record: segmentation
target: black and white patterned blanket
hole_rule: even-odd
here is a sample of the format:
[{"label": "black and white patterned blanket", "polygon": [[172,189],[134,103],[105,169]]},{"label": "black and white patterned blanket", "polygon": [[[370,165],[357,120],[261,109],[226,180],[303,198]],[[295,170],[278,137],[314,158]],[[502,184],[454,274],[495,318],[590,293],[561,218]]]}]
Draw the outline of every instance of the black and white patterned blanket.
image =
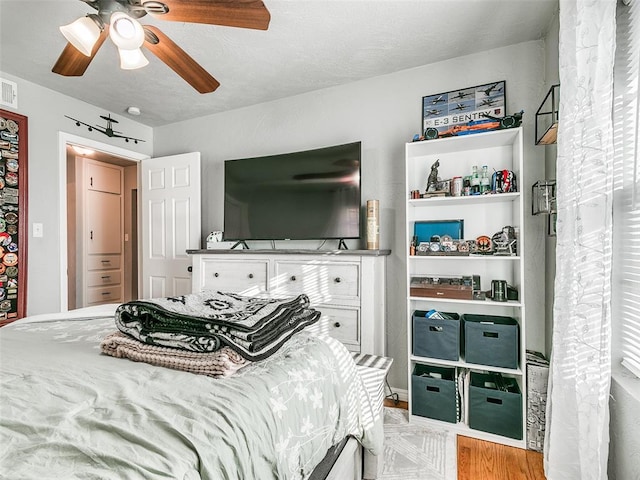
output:
[{"label": "black and white patterned blanket", "polygon": [[290,298],[260,298],[216,291],[206,291],[182,296],[126,302],[117,308],[115,316],[116,325],[119,330],[145,343],[200,352],[211,352],[227,345],[248,360],[255,361],[266,358],[279,349],[293,334],[318,321],[321,313],[310,307],[308,298],[305,294]]}]

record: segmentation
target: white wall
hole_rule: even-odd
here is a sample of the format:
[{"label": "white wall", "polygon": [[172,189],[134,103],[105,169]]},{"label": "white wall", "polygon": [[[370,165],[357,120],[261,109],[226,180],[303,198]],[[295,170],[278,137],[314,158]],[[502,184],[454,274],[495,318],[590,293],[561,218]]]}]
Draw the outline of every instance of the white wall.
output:
[{"label": "white wall", "polygon": [[[368,199],[379,199],[381,212],[381,248],[390,248],[392,253],[388,260],[387,301],[387,354],[395,359],[389,379],[391,385],[405,390],[407,386],[406,305],[404,294],[404,229],[404,147],[421,127],[421,102],[422,96],[506,79],[507,111],[511,113],[524,108],[525,150],[525,177],[519,179],[526,205],[530,204],[530,189],[533,182],[544,176],[544,151],[534,145],[534,114],[545,92],[545,47],[543,41],[533,41],[442,62],[375,78],[158,128],[154,129],[154,155],[159,156],[199,150],[202,155],[203,234],[223,228],[223,160],[272,154],[361,140],[363,149],[362,168],[363,203]],[[529,215],[526,224],[525,247],[527,255],[526,268],[528,294],[528,347],[544,352],[544,307],[544,280],[544,221]],[[278,242],[279,248],[300,246]],[[351,243],[350,249],[363,246]]]},{"label": "white wall", "polygon": [[[0,77],[16,82],[18,94],[18,110],[10,110],[28,117],[28,221],[29,225],[27,315],[60,311],[60,281],[61,271],[60,264],[61,238],[66,237],[66,225],[60,225],[61,199],[61,190],[66,181],[61,171],[59,157],[59,133],[63,132],[150,155],[153,147],[153,132],[151,128],[125,118],[119,112],[110,112],[4,73],[0,71]],[[91,124],[104,125],[104,121],[98,117],[108,113],[121,120],[119,129],[134,137],[149,140],[140,144],[125,143],[123,139],[110,138],[95,131],[89,133],[85,127],[76,127],[75,123],[63,116],[68,115]],[[36,222],[43,224],[43,238],[33,238],[31,225]]]}]

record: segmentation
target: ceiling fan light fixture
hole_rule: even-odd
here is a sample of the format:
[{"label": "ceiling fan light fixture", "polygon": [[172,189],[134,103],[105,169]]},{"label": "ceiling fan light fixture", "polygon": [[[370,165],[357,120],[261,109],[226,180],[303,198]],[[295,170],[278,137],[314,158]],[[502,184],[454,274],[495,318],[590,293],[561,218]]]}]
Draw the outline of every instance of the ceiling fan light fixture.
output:
[{"label": "ceiling fan light fixture", "polygon": [[92,50],[100,35],[102,29],[90,15],[82,17],[67,25],[59,27],[60,31],[67,40],[70,43],[80,52],[87,56],[91,56]]},{"label": "ceiling fan light fixture", "polygon": [[120,59],[120,68],[124,70],[131,70],[141,68],[149,64],[149,62],[142,52],[140,48],[133,49],[129,50],[120,48],[118,48]]},{"label": "ceiling fan light fixture", "polygon": [[142,45],[144,41],[144,30],[139,22],[123,12],[114,12],[111,16],[109,33],[110,37],[114,43],[119,49],[128,50],[132,50],[139,49]]}]

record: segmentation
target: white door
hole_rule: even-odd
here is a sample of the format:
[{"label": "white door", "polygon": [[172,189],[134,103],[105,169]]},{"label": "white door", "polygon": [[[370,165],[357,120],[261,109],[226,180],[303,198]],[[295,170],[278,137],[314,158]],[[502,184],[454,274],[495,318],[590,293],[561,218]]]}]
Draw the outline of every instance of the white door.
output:
[{"label": "white door", "polygon": [[142,249],[142,298],[155,298],[181,295],[191,292],[191,259],[186,249],[200,249],[201,227],[200,153],[195,152],[178,155],[148,159],[141,161],[141,195]]},{"label": "white door", "polygon": [[86,190],[86,212],[88,237],[87,246],[87,254],[91,255],[96,254],[122,254],[122,199],[121,195],[99,191]]}]

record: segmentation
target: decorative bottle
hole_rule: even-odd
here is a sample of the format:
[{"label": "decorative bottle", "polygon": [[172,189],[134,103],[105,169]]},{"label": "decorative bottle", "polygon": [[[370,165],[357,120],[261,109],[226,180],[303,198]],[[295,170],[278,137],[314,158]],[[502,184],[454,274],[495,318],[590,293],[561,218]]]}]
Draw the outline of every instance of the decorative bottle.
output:
[{"label": "decorative bottle", "polygon": [[480,180],[480,193],[484,193],[489,192],[490,188],[490,180],[488,176],[488,168],[486,164],[482,168],[482,176]]},{"label": "decorative bottle", "polygon": [[472,195],[480,193],[480,179],[478,175],[478,167],[474,165],[472,168],[472,172],[470,184],[471,188],[471,193]]}]

